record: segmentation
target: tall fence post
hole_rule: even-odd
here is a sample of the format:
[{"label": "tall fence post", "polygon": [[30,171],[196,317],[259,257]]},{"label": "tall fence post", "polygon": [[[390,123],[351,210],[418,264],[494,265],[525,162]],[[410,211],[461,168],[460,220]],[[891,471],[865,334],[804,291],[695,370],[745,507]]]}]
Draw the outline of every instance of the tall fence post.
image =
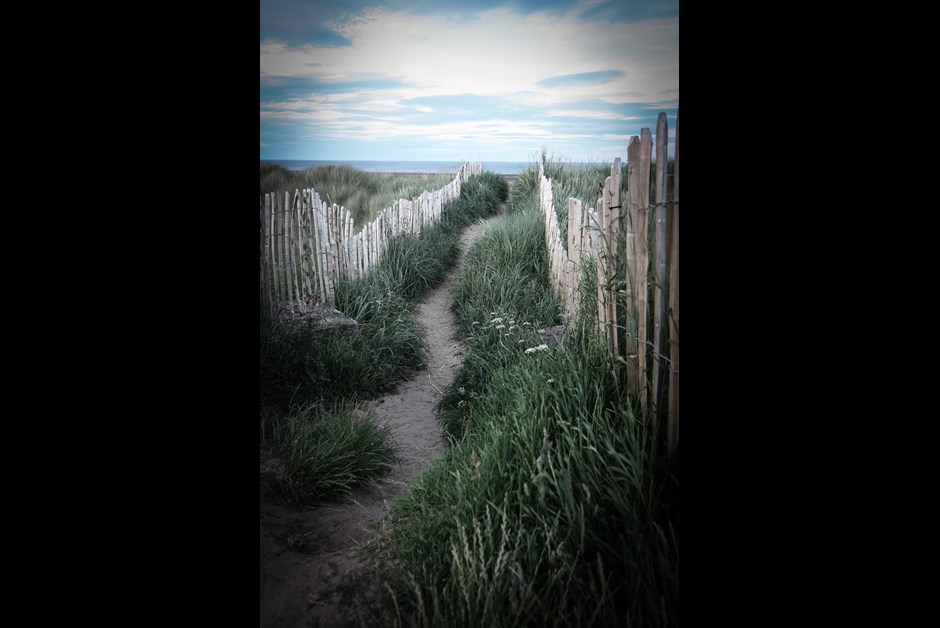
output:
[{"label": "tall fence post", "polygon": [[264,194],[264,202],[262,228],[263,251],[262,266],[262,283],[266,288],[268,304],[272,314],[274,313],[274,303],[271,282],[271,275],[273,267],[273,251],[271,247],[272,240],[271,229],[272,231],[271,204],[271,194]]},{"label": "tall fence post", "polygon": [[607,283],[608,277],[608,244],[606,235],[608,223],[603,195],[595,200],[595,215],[597,235],[596,246],[596,272],[598,288],[597,296],[598,325],[600,333],[609,340],[610,334],[607,317],[608,287]]},{"label": "tall fence post", "polygon": [[640,142],[638,136],[633,136],[628,146],[627,153],[628,202],[625,214],[625,293],[625,319],[626,323],[625,338],[625,358],[627,365],[627,387],[634,399],[638,399],[640,392],[640,373],[638,365],[637,322],[638,289],[637,280],[637,228],[639,197],[638,190],[640,186],[637,180],[639,162]]},{"label": "tall fence post", "polygon": [[628,213],[634,236],[631,240],[634,248],[633,265],[631,273],[633,283],[634,309],[632,315],[635,320],[636,371],[634,381],[635,393],[639,399],[641,412],[646,411],[648,394],[647,379],[648,334],[648,267],[649,263],[648,236],[649,196],[652,146],[652,137],[648,128],[642,128],[639,142],[630,141],[634,149],[634,155],[630,157],[628,190],[630,198]]},{"label": "tall fence post", "polygon": [[311,198],[312,190],[309,189],[302,192],[302,202],[300,210],[300,223],[299,244],[301,252],[302,284],[306,301],[313,293],[311,285],[312,261],[309,235],[311,226]]},{"label": "tall fence post", "polygon": [[667,446],[670,457],[677,450],[679,436],[679,244],[679,174],[680,170],[679,147],[679,113],[677,109],[675,136],[674,174],[673,185],[673,203],[671,207],[670,217],[672,238],[670,260],[669,292],[670,296],[669,303],[671,312],[670,347],[669,414],[667,437]]},{"label": "tall fence post", "polygon": [[659,114],[657,128],[656,155],[657,159],[656,176],[656,223],[655,227],[656,257],[656,295],[655,299],[653,394],[655,409],[652,421],[653,430],[656,434],[658,420],[663,406],[663,374],[664,364],[662,356],[666,327],[664,300],[667,293],[666,256],[666,212],[668,169],[668,127],[665,112]]},{"label": "tall fence post", "polygon": [[278,264],[277,269],[279,292],[279,300],[288,294],[288,288],[284,278],[286,270],[286,240],[285,207],[289,202],[289,193],[285,192],[279,203],[278,212]]},{"label": "tall fence post", "polygon": [[619,271],[619,264],[618,251],[621,209],[620,194],[620,159],[618,156],[611,167],[611,176],[606,178],[604,192],[605,216],[607,221],[608,255],[607,267],[608,277],[607,305],[608,331],[608,336],[613,352],[614,368],[618,365],[619,348],[617,319],[617,275]]},{"label": "tall fence post", "polygon": [[570,269],[569,296],[569,313],[571,321],[575,318],[580,308],[578,297],[578,287],[580,275],[580,256],[582,244],[581,236],[582,214],[582,204],[580,200],[573,198],[568,198],[568,256]]}]

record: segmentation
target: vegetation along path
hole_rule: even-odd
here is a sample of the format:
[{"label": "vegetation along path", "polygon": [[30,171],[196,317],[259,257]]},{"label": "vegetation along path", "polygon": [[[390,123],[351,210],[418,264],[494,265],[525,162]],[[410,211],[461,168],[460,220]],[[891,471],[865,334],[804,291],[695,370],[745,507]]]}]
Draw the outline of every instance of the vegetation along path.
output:
[{"label": "vegetation along path", "polygon": [[389,424],[398,447],[399,464],[373,485],[359,490],[341,502],[324,504],[314,508],[299,509],[261,487],[261,624],[264,628],[341,625],[355,621],[351,611],[339,603],[337,586],[367,559],[356,550],[374,537],[376,528],[387,513],[388,504],[435,459],[443,455],[442,432],[433,409],[460,366],[456,336],[457,328],[450,307],[453,281],[470,245],[500,213],[468,227],[462,233],[458,262],[445,281],[418,304],[417,317],[424,329],[427,348],[427,367],[399,386],[397,391],[362,406],[374,411],[379,422]]}]

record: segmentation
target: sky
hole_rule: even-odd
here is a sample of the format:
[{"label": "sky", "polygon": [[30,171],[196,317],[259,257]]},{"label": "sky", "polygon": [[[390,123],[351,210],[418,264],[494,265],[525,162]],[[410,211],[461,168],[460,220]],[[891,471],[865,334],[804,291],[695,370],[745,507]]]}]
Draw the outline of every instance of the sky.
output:
[{"label": "sky", "polygon": [[679,14],[677,0],[260,0],[260,159],[267,160],[533,161],[543,147],[550,155],[575,161],[609,162],[618,156],[625,161],[628,140],[646,126],[655,135],[658,113],[667,113],[672,151],[679,96]]}]

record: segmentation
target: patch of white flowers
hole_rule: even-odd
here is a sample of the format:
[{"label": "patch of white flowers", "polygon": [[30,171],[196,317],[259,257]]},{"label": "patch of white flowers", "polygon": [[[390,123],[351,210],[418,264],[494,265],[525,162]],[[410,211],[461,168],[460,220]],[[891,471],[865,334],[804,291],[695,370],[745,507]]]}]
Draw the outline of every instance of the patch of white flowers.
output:
[{"label": "patch of white flowers", "polygon": [[549,348],[547,344],[541,344],[536,347],[532,347],[525,350],[525,354],[530,354],[538,352],[547,351]]},{"label": "patch of white flowers", "polygon": [[[508,343],[515,341],[516,345],[524,345],[532,340],[528,335],[534,328],[530,322],[518,322],[506,312],[489,312],[491,318],[483,321],[475,321],[471,324],[480,331],[491,330],[498,332],[498,339],[501,346],[506,349],[510,348],[503,341]],[[526,354],[549,350],[548,346],[544,344],[524,350]],[[524,338],[518,338],[521,333]]]}]

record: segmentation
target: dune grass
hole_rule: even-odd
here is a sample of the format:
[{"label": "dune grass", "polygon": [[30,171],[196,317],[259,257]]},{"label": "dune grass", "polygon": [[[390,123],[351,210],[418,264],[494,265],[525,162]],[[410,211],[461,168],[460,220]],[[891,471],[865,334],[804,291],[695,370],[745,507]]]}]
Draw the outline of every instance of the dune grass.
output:
[{"label": "dune grass", "polygon": [[[424,339],[415,315],[416,301],[442,282],[458,255],[461,230],[479,218],[495,213],[508,192],[495,181],[506,183],[501,177],[486,173],[468,179],[459,198],[444,206],[441,221],[418,234],[392,239],[386,259],[362,279],[337,282],[336,307],[359,323],[358,332],[351,336],[334,335],[307,327],[295,332],[289,332],[261,305],[260,363],[260,387],[263,417],[262,427],[276,425],[281,427],[263,430],[262,439],[266,447],[274,447],[279,458],[293,460],[285,484],[288,495],[303,501],[339,494],[312,487],[317,474],[331,468],[318,466],[311,449],[324,449],[335,453],[353,442],[340,438],[335,446],[324,434],[356,434],[372,449],[351,451],[361,462],[361,483],[371,479],[372,460],[382,458],[388,448],[387,435],[381,437],[382,427],[367,419],[353,419],[346,406],[390,391],[424,364]],[[327,424],[331,419],[350,427],[347,431],[332,432],[303,426]],[[356,485],[348,476],[340,473],[341,487]],[[361,423],[363,432],[350,431],[354,421]],[[315,422],[312,417],[334,417]],[[327,476],[317,482],[334,482]]]},{"label": "dune grass", "polygon": [[[568,216],[567,201],[569,197],[577,198],[585,205],[593,208],[597,199],[601,196],[606,178],[610,175],[610,165],[590,165],[574,164],[564,156],[549,155],[543,152],[545,160],[545,176],[553,181],[553,203],[558,221],[561,240],[567,240]],[[524,206],[533,195],[538,198],[539,185],[538,172],[538,162],[521,172],[515,181],[509,202],[511,208]],[[627,198],[628,190],[628,163],[621,161],[621,198]],[[655,175],[657,164],[654,160],[651,165],[649,199],[655,199]],[[674,172],[674,159],[669,159],[667,173],[671,176]]]},{"label": "dune grass", "polygon": [[543,224],[535,208],[531,207],[508,215],[497,227],[492,227],[475,243],[468,256],[468,263],[455,281],[454,292],[454,309],[459,329],[465,335],[464,362],[455,379],[454,385],[447,389],[439,405],[439,417],[450,435],[460,437],[471,420],[476,401],[488,395],[488,381],[496,369],[510,365],[523,357],[523,350],[541,344],[536,331],[559,322],[560,308],[548,289],[548,261],[543,240]]},{"label": "dune grass", "polygon": [[[558,321],[559,306],[547,287],[547,257],[535,198],[516,197],[513,211],[473,247],[457,281],[454,308],[465,338],[463,367],[441,403],[441,419],[451,439],[448,451],[393,505],[390,533],[377,547],[387,560],[374,597],[360,608],[366,622],[394,626],[669,626],[679,624],[678,470],[667,467],[642,418],[609,367],[609,347],[598,339],[591,319],[570,323],[561,344],[549,347],[529,331]],[[591,289],[584,292],[590,312]]]},{"label": "dune grass", "polygon": [[296,189],[314,188],[324,202],[338,204],[349,210],[353,217],[356,225],[361,226],[370,221],[382,210],[388,207],[401,198],[410,199],[420,196],[424,191],[436,191],[452,181],[456,173],[420,173],[412,174],[368,173],[347,165],[322,165],[299,171],[291,171],[277,164],[261,164],[260,169],[260,194],[292,192]]},{"label": "dune grass", "polygon": [[284,470],[283,477],[279,478],[280,488],[294,503],[310,506],[348,493],[355,487],[374,480],[388,472],[394,463],[396,447],[389,426],[378,423],[373,413],[360,416],[354,405],[346,402],[340,402],[331,406],[320,403],[311,403],[291,408],[285,415],[268,415],[263,418],[264,442],[277,451]]}]

